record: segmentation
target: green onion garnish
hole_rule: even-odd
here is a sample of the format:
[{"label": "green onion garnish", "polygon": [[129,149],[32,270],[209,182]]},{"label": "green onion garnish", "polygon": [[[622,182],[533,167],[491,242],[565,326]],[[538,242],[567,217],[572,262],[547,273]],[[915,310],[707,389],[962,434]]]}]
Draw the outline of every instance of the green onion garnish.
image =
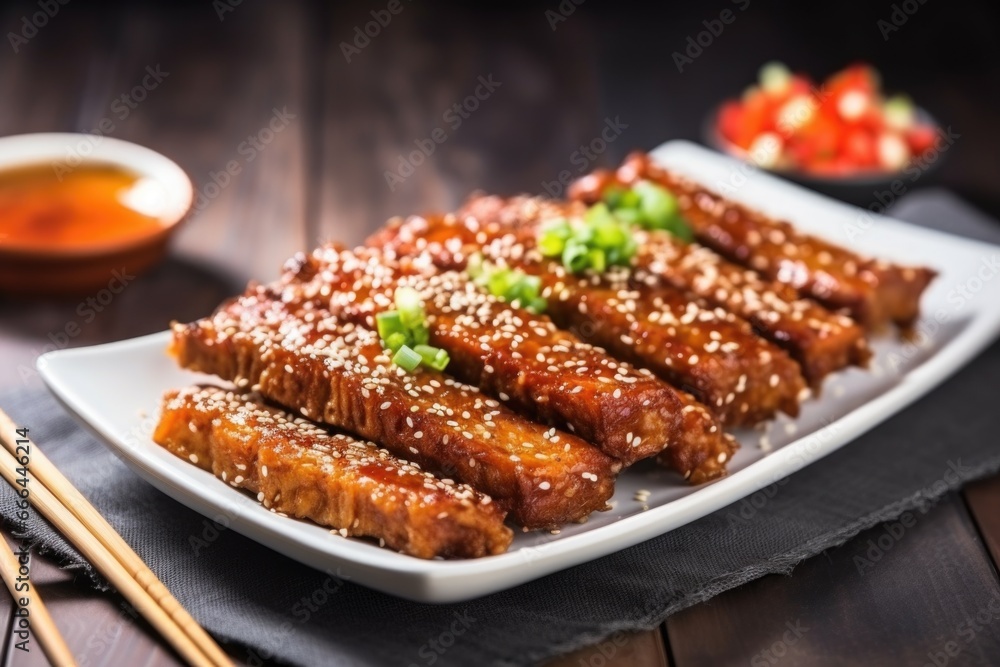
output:
[{"label": "green onion garnish", "polygon": [[422,356],[407,345],[404,345],[393,355],[392,362],[410,372],[414,371],[420,365],[423,360]]},{"label": "green onion garnish", "polygon": [[687,243],[694,239],[690,228],[680,215],[679,207],[676,197],[667,189],[657,184],[647,181],[638,181],[628,191],[617,185],[609,187],[604,194],[603,202],[610,210],[613,216],[621,222],[650,230],[665,230]]},{"label": "green onion garnish", "polygon": [[400,318],[404,327],[410,329],[423,324],[426,318],[421,298],[418,292],[413,287],[400,287],[395,290],[394,301]]},{"label": "green onion garnish", "polygon": [[[477,254],[469,258],[467,270],[474,283],[492,295],[515,306],[524,308],[535,314],[543,313],[548,303],[540,296],[541,288],[541,279],[537,276],[526,274],[522,271],[500,266],[484,261],[481,255]],[[561,230],[553,233],[551,239],[563,234]],[[564,242],[560,237],[560,247]]]},{"label": "green onion garnish", "polygon": [[[608,204],[602,202],[590,207],[585,214],[582,221],[574,225],[564,220],[551,222],[540,229],[537,241],[542,256],[559,258],[565,268],[572,273],[579,273],[589,269],[601,273],[611,266],[628,266],[637,247],[628,223],[621,220]],[[639,200],[634,196],[626,198],[626,191],[619,190],[615,202],[632,204]]]},{"label": "green onion garnish", "polygon": [[383,348],[393,353],[392,362],[408,371],[412,372],[421,364],[438,371],[444,370],[450,360],[446,350],[428,345],[430,333],[424,308],[419,292],[410,287],[400,287],[395,290],[394,299],[396,309],[376,314],[376,324]]},{"label": "green onion garnish", "polygon": [[396,311],[387,311],[376,315],[377,330],[381,338],[385,340],[389,339],[392,335],[401,333],[405,331],[400,314]]},{"label": "green onion garnish", "polygon": [[446,350],[423,344],[414,346],[413,351],[420,356],[424,365],[439,371],[443,370],[447,365],[450,359]]},{"label": "green onion garnish", "polygon": [[639,209],[642,215],[649,225],[654,228],[661,228],[668,224],[669,220],[678,214],[678,206],[676,198],[664,188],[647,181],[639,181],[634,187],[634,191],[639,195],[640,203]]},{"label": "green onion garnish", "polygon": [[573,235],[573,231],[568,222],[564,219],[557,219],[546,224],[541,228],[538,243],[538,247],[543,256],[550,257],[556,257],[561,255],[566,243]]},{"label": "green onion garnish", "polygon": [[383,344],[384,348],[395,352],[408,343],[409,339],[405,332],[399,331],[401,332],[395,332],[383,338]]}]

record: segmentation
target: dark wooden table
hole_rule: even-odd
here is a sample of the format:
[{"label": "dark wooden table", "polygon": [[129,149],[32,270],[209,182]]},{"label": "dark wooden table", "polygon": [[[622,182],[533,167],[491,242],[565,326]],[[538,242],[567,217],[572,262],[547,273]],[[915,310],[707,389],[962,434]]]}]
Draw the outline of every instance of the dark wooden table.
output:
[{"label": "dark wooden table", "polygon": [[[839,4],[820,20],[809,10],[734,1],[735,19],[679,73],[670,56],[715,19],[725,3],[653,11],[644,5],[550,2],[532,6],[426,7],[404,1],[374,38],[355,40],[356,31],[393,3],[375,2],[336,8],[319,3],[207,0],[166,6],[61,4],[53,16],[37,18],[42,2],[7,5],[0,13],[0,135],[39,131],[93,131],[109,118],[112,136],[143,143],[176,159],[199,187],[199,211],[179,234],[170,261],[132,284],[67,344],[76,346],[123,339],[206,314],[222,297],[237,292],[248,277],[271,278],[287,255],[327,238],[355,243],[390,215],[453,207],[474,188],[505,192],[556,190],[559,171],[616,163],[628,150],[675,137],[698,139],[706,110],[748,83],[763,60],[778,57],[821,75],[857,58],[879,63],[890,87],[904,89],[962,135],[937,171],[913,185],[944,184],[994,214],[1000,214],[996,189],[1000,64],[997,6],[988,2],[926,3],[885,40],[878,20],[892,20],[890,3]],[[791,577],[769,576],[679,613],[655,631],[619,636],[553,663],[560,665],[791,665],[1000,664],[1000,618],[967,641],[962,628],[982,610],[968,607],[969,590],[1000,591],[1000,483],[999,477],[972,485],[928,512],[864,578],[852,562],[884,528],[878,527],[797,567]],[[32,573],[68,641],[86,665],[168,665],[180,662],[143,621],[131,618],[116,595],[95,594],[40,557]],[[78,318],[76,302],[33,302],[0,299],[0,390],[39,386],[31,367],[39,351],[66,344],[53,335]],[[580,147],[598,136],[608,122],[622,128],[603,151],[581,158]],[[46,664],[42,653],[13,651],[7,635],[4,665]],[[410,172],[400,172],[400,160],[422,146],[431,154]],[[158,83],[142,86],[148,67],[161,72]],[[2,599],[0,613],[10,627],[10,602]],[[483,79],[494,82],[468,103]],[[427,144],[438,126],[446,140]],[[237,161],[239,174],[225,173],[229,162]],[[247,660],[238,647],[230,647],[238,662]],[[445,115],[457,103],[468,111]]]}]

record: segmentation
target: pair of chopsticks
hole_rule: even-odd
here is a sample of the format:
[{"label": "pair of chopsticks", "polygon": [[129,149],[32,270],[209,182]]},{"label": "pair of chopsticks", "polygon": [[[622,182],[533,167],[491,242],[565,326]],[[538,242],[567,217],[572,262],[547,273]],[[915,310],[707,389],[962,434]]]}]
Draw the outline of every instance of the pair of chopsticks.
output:
[{"label": "pair of chopsticks", "polygon": [[[184,609],[140,558],[87,500],[29,439],[18,437],[16,424],[0,409],[0,473],[13,488],[21,490],[18,481],[24,478],[25,467],[18,462],[24,454],[24,442],[28,440],[28,500],[54,527],[76,547],[171,645],[190,664],[200,667],[232,667],[231,661],[215,642]],[[73,657],[37,594],[32,592],[30,606],[31,628],[51,662],[58,667],[75,664]],[[15,599],[25,596],[25,592],[14,592],[19,563],[10,549],[0,547],[0,573]],[[18,440],[23,448],[17,451]]]}]

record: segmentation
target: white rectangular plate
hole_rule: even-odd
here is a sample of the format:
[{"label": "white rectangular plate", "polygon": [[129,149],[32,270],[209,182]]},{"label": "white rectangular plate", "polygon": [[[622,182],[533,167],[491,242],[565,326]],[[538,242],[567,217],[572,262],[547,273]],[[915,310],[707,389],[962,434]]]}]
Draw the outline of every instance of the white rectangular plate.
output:
[{"label": "white rectangular plate", "polygon": [[[593,514],[587,523],[567,526],[557,535],[545,533],[518,534],[508,554],[467,561],[426,561],[381,549],[367,541],[343,538],[311,523],[281,517],[261,507],[255,500],[161,449],[150,440],[162,394],[168,389],[212,379],[180,370],[164,352],[169,336],[164,333],[118,343],[49,353],[39,360],[41,375],[63,404],[107,442],[113,451],[153,486],[204,515],[229,524],[231,528],[298,561],[376,589],[413,600],[440,603],[464,600],[499,591],[636,544],[699,518],[767,486],[849,442],[930,390],[981,351],[1000,330],[1000,282],[981,269],[988,260],[996,261],[1000,247],[974,242],[881,217],[868,218],[859,210],[828,199],[764,173],[751,172],[741,163],[687,142],[669,142],[653,152],[655,159],[718,189],[724,184],[739,186],[727,196],[794,222],[799,228],[873,256],[936,268],[941,274],[924,296],[920,344],[904,343],[891,336],[873,342],[877,357],[871,370],[848,369],[827,380],[821,398],[807,402],[799,419],[772,421],[765,436],[770,448],[762,448],[762,431],[738,432],[742,446],[724,479],[692,489],[674,474],[643,464],[621,474],[611,511]],[[645,505],[633,499],[638,488],[651,491]]]}]

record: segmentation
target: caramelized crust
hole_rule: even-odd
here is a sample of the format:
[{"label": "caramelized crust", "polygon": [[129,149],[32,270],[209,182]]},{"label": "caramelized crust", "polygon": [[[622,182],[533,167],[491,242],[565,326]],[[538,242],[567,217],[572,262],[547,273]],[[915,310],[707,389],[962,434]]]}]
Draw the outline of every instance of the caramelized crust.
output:
[{"label": "caramelized crust", "polygon": [[256,494],[259,501],[269,509],[336,529],[344,536],[372,537],[392,549],[421,558],[471,558],[505,552],[512,540],[512,531],[503,524],[504,512],[489,498],[466,485],[446,482],[372,444],[343,434],[332,434],[303,419],[267,407],[256,401],[215,387],[194,387],[166,393],[154,440],[175,455],[209,471],[232,486]]},{"label": "caramelized crust", "polygon": [[[803,376],[816,389],[827,375],[850,365],[865,366],[871,354],[862,328],[846,316],[833,313],[810,299],[801,298],[790,286],[764,279],[760,274],[728,261],[710,249],[700,245],[681,242],[668,233],[636,231],[639,248],[629,282],[634,286],[664,284],[702,298],[710,306],[724,309],[750,323],[754,332],[786,351],[799,363]],[[518,239],[524,243],[533,243],[534,232],[528,223],[556,216],[582,214],[582,204],[562,204],[529,198],[513,198],[506,201],[491,196],[471,199],[460,215],[480,220],[500,221],[502,227],[528,227],[530,231],[517,231]]]},{"label": "caramelized crust", "polygon": [[292,308],[274,298],[263,288],[251,288],[248,293],[222,306],[212,317],[187,325],[175,325],[172,351],[183,367],[216,375],[241,387],[254,386],[265,398],[293,409],[309,419],[333,425],[376,442],[401,457],[465,483],[493,497],[520,524],[529,528],[550,527],[582,518],[603,507],[613,492],[614,477],[621,465],[577,437],[523,419],[472,387],[435,372],[421,369],[411,374],[391,364],[374,332],[342,322],[317,307]]},{"label": "caramelized crust", "polygon": [[404,253],[422,253],[443,266],[461,266],[469,253],[478,251],[494,261],[502,261],[541,278],[548,302],[547,313],[560,326],[605,349],[617,357],[646,368],[705,403],[726,425],[754,424],[781,411],[794,416],[805,384],[798,364],[781,349],[759,337],[745,321],[661,280],[638,280],[627,269],[610,270],[599,276],[572,276],[558,263],[545,260],[533,248],[538,221],[573,212],[554,202],[524,198],[479,197],[472,200],[458,216],[418,218],[393,223],[377,236],[377,243]]},{"label": "caramelized crust", "polygon": [[[756,270],[768,278],[790,286],[804,296],[812,298],[833,310],[845,310],[868,330],[879,330],[893,323],[905,330],[911,327],[919,315],[920,296],[937,273],[928,268],[901,266],[861,256],[846,249],[795,229],[790,223],[773,219],[735,203],[688,179],[655,164],[644,153],[635,153],[628,158],[615,174],[614,179],[625,184],[644,178],[660,183],[676,194],[682,213],[700,241],[733,260]],[[592,196],[595,180],[576,187],[577,196]]]},{"label": "caramelized crust", "polygon": [[[428,314],[431,344],[446,349],[451,356],[448,372],[496,397],[519,412],[569,430],[627,465],[659,453],[666,447],[714,452],[709,470],[678,470],[683,476],[701,480],[720,474],[718,454],[726,461],[734,449],[710,413],[643,369],[637,369],[557,328],[547,317],[512,307],[483,292],[459,272],[421,271],[411,262],[408,269],[399,266],[377,249],[344,250],[326,246],[297,261],[283,277],[282,299],[293,304],[307,299],[373,329],[375,313],[393,308],[392,294],[400,284],[412,287],[422,294]],[[323,286],[332,286],[329,298],[320,296]],[[695,454],[682,460],[700,460]]]}]

